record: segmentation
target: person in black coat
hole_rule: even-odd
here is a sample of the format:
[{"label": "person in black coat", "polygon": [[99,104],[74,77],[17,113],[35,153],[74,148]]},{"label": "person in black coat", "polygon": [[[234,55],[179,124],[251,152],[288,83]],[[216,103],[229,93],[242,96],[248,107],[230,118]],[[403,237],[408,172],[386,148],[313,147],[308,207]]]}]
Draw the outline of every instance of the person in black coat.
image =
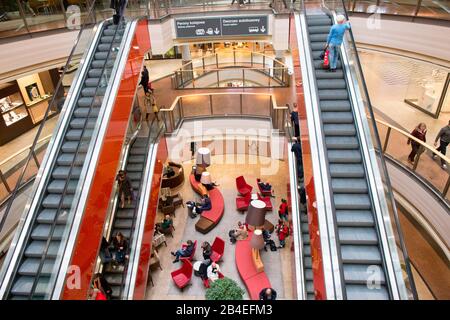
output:
[{"label": "person in black coat", "polygon": [[259,299],[262,300],[276,300],[277,294],[275,290],[271,288],[265,288],[263,289],[262,289],[259,295]]},{"label": "person in black coat", "polygon": [[304,175],[303,171],[302,158],[302,148],[300,143],[298,139],[296,138],[294,138],[294,143],[291,148],[291,152],[293,152],[295,156],[297,165],[297,176],[301,179],[303,179],[303,175]]},{"label": "person in black coat", "polygon": [[201,247],[203,250],[203,256],[204,260],[207,260],[211,258],[212,250],[212,248],[209,242],[204,241]]},{"label": "person in black coat", "polygon": [[145,65],[143,68],[143,71],[141,73],[141,80],[139,84],[142,85],[143,88],[145,93],[148,93],[149,91],[148,85],[149,81],[149,73]]},{"label": "person in black coat", "polygon": [[[291,119],[291,122],[294,129],[294,136],[298,138],[300,137],[299,118],[297,105],[295,102],[294,105],[293,110],[290,115]],[[288,104],[287,105],[288,107]]]}]

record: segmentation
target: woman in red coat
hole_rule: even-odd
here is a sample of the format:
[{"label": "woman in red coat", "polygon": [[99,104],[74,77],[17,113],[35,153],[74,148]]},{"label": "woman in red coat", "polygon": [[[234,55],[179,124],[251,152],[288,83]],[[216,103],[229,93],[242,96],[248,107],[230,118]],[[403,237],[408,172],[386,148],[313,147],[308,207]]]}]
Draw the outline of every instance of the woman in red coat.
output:
[{"label": "woman in red coat", "polygon": [[[420,140],[424,142],[426,142],[426,131],[427,133],[426,124],[424,123],[419,123],[419,124],[411,133],[411,135]],[[416,155],[418,152],[421,146],[418,142],[412,139],[408,139],[407,143],[412,145],[411,146],[412,150],[408,157],[408,161],[412,163],[414,163]]]}]

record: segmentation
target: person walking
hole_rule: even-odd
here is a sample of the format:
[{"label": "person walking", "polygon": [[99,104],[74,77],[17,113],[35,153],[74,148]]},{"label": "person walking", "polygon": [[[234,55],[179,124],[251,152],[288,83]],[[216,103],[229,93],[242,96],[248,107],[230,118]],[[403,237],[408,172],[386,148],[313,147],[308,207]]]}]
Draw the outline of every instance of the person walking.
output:
[{"label": "person walking", "polygon": [[337,15],[336,20],[337,24],[333,25],[330,30],[327,39],[327,44],[324,48],[329,50],[329,60],[330,68],[327,70],[330,72],[336,72],[337,64],[339,49],[343,41],[344,34],[347,29],[350,29],[350,23],[348,23],[343,15]]},{"label": "person walking", "polygon": [[279,219],[282,220],[288,221],[288,207],[287,200],[285,199],[281,199],[281,204],[280,204],[278,213],[279,215]]},{"label": "person walking", "polygon": [[[424,142],[426,142],[426,134],[427,130],[426,125],[425,123],[419,123],[419,124],[411,133],[411,135],[420,140]],[[421,144],[416,141],[412,139],[408,139],[407,145],[408,144],[412,145],[411,146],[412,150],[408,157],[408,161],[411,163],[414,163],[416,155],[421,149]]]},{"label": "person walking", "polygon": [[149,74],[147,69],[145,65],[141,73],[141,80],[139,84],[143,87],[145,94],[149,93],[148,82],[149,84]]},{"label": "person walking", "polygon": [[[434,145],[436,148],[438,140],[439,140],[439,146],[436,150],[443,154],[445,157],[446,153],[446,149],[448,145],[450,142],[450,119],[448,123],[448,124],[440,130],[435,140]],[[447,165],[444,159],[441,159],[441,166],[443,169],[447,169]],[[437,159],[438,155],[434,154],[432,159]]]}]

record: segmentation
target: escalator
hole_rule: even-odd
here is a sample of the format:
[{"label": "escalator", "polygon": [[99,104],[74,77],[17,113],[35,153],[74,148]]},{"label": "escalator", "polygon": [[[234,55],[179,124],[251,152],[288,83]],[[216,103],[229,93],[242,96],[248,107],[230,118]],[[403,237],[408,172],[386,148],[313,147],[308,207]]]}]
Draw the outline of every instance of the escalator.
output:
[{"label": "escalator", "polygon": [[[330,178],[330,194],[335,224],[337,231],[337,249],[340,266],[342,292],[344,299],[392,299],[387,277],[387,273],[383,254],[372,196],[368,183],[368,179],[353,111],[354,106],[352,102],[341,57],[339,57],[336,73],[323,70],[320,56],[325,45],[332,22],[331,17],[325,13],[316,12],[306,15],[307,32],[309,37],[314,73],[323,132],[325,154],[328,160],[328,170]],[[368,287],[368,276],[374,265],[378,273],[379,285],[373,288]]]},{"label": "escalator", "polygon": [[127,23],[121,22],[118,26],[113,24],[111,20],[107,20],[99,24],[95,37],[87,53],[85,66],[78,75],[78,90],[73,92],[74,97],[68,105],[64,120],[60,120],[60,125],[55,133],[61,137],[54,156],[50,155],[50,162],[48,171],[43,173],[42,186],[34,197],[27,218],[29,222],[26,229],[21,230],[21,247],[15,252],[7,271],[7,280],[2,283],[2,299],[46,299],[51,289],[50,279],[57,268],[57,257],[62,248],[66,246],[66,239],[64,235],[71,226],[70,213],[77,206],[76,195],[84,182],[80,178],[88,150],[96,138],[93,133],[105,95],[112,82],[114,69],[124,34]]},{"label": "escalator", "polygon": [[[149,141],[148,137],[137,137],[132,144],[127,160],[126,167],[127,177],[130,179],[134,193],[131,205],[125,204],[124,209],[117,205],[113,225],[111,232],[112,238],[120,232],[124,235],[126,239],[131,239],[135,238],[135,225],[138,213],[138,202],[140,198],[138,195],[140,193],[145,165],[147,160],[148,148]],[[127,263],[124,265],[118,266],[114,268],[111,264],[106,266],[102,274],[111,286],[113,299],[120,299],[123,295],[123,291],[125,283],[125,279],[127,270]]]}]

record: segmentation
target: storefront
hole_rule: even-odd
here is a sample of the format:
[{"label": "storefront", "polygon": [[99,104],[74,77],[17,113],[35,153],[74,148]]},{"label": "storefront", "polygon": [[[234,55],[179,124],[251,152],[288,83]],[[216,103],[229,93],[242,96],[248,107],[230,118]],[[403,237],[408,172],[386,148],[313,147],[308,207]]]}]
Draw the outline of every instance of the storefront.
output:
[{"label": "storefront", "polygon": [[[25,76],[16,80],[0,84],[0,110],[1,114],[0,121],[0,145],[4,145],[40,123],[44,117],[46,111],[55,91],[59,78],[59,73],[57,69],[53,69],[30,75]],[[49,116],[56,114],[58,109],[51,110]]]}]

